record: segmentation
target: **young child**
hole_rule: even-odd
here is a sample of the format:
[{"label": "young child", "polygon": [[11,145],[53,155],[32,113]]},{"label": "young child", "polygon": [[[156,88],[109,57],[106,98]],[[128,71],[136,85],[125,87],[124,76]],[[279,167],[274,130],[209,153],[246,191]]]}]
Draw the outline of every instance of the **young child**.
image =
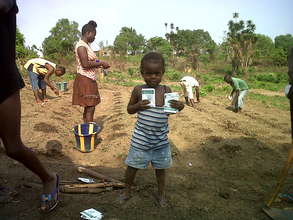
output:
[{"label": "young child", "polygon": [[[165,197],[165,187],[166,169],[170,167],[172,162],[170,146],[167,135],[169,131],[168,124],[168,114],[164,112],[164,94],[172,92],[170,88],[164,85],[160,85],[165,69],[165,63],[161,54],[153,52],[151,52],[142,57],[140,69],[141,74],[146,84],[144,85],[136,86],[133,90],[128,105],[127,110],[129,114],[133,114],[138,113],[138,117],[132,137],[131,142],[131,146],[125,162],[128,166],[125,174],[127,187],[125,192],[121,197],[122,200],[128,200],[131,196],[131,187],[138,169],[146,169],[149,163],[154,167],[158,184],[158,201],[161,207],[165,207],[167,205]],[[149,107],[149,100],[142,100],[142,88],[154,88],[155,90],[156,107]],[[171,107],[178,109],[180,111],[184,108],[184,104],[181,101],[171,100]]]},{"label": "young child", "polygon": [[231,86],[233,89],[229,97],[230,101],[231,100],[233,99],[232,103],[235,114],[236,113],[241,111],[244,105],[244,97],[247,95],[248,91],[248,87],[247,83],[243,80],[238,78],[232,77],[231,75],[227,75],[224,77],[224,81],[231,85]]}]

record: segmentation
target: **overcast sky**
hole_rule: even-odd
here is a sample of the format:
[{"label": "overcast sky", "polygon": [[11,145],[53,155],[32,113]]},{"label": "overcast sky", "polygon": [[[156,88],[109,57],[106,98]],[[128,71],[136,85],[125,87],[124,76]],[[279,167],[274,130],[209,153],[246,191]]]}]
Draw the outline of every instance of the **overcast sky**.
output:
[{"label": "overcast sky", "polygon": [[232,17],[233,12],[238,12],[242,20],[252,20],[256,25],[256,33],[266,34],[273,39],[277,36],[289,33],[293,35],[293,0],[204,0],[200,1],[196,0],[150,0],[146,1],[136,0],[105,0],[103,1],[95,0],[18,0],[19,11],[17,23],[20,30],[24,35],[26,40],[26,44],[31,46],[34,44],[40,47],[44,39],[49,36],[49,32],[59,19],[63,18],[67,18],[71,21],[76,21],[79,25],[79,29],[90,20],[95,20],[98,24],[96,40],[92,46],[94,49],[98,49],[97,44],[102,41],[112,44],[121,27],[125,26],[134,28],[138,33],[143,35],[147,39],[157,36],[164,37],[165,31],[164,23],[173,23],[181,29],[203,29],[209,32],[211,36],[217,43],[221,42],[227,29],[227,23]]}]

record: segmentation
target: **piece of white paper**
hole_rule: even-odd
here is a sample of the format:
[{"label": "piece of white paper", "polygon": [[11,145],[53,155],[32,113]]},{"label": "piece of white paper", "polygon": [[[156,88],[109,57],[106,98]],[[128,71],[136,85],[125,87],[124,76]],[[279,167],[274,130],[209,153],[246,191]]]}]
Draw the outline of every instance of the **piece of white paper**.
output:
[{"label": "piece of white paper", "polygon": [[89,178],[85,178],[79,177],[78,180],[82,181],[80,182],[89,183],[95,183],[95,181],[93,179]]},{"label": "piece of white paper", "polygon": [[164,112],[171,113],[177,113],[178,111],[179,110],[171,107],[171,103],[168,101],[175,100],[179,101],[179,94],[176,92],[172,92],[174,93],[165,93],[164,111]]},{"label": "piece of white paper", "polygon": [[142,88],[142,100],[148,100],[150,102],[149,105],[150,107],[154,107],[156,106],[155,93],[155,89],[151,88]]},{"label": "piece of white paper", "polygon": [[85,210],[81,212],[80,211],[81,217],[81,218],[89,220],[98,220],[102,219],[103,216],[102,213],[92,208],[90,209]]}]

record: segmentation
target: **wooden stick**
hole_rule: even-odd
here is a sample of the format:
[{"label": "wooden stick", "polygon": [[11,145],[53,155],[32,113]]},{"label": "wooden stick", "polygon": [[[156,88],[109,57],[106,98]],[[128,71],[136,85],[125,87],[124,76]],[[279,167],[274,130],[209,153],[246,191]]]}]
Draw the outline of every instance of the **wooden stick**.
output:
[{"label": "wooden stick", "polygon": [[288,175],[288,173],[293,161],[293,139],[292,142],[292,146],[288,154],[288,157],[283,168],[280,176],[279,179],[278,183],[273,193],[271,199],[265,204],[269,207],[271,207],[272,203],[274,202],[282,188],[286,179]]},{"label": "wooden stick", "polygon": [[[290,107],[291,125],[291,131],[292,145],[290,150],[288,154],[287,161],[286,161],[282,171],[277,185],[270,200],[265,204],[269,207],[270,207],[277,197],[283,186],[286,179],[288,175],[288,173],[293,161],[293,98],[291,98],[290,101]],[[293,50],[292,48],[292,53],[290,56],[289,62],[293,63]],[[289,69],[290,71],[290,67],[289,65]],[[293,71],[292,68],[291,71]]]},{"label": "wooden stick", "polygon": [[114,182],[123,184],[125,183],[122,183],[122,182],[111,177],[106,176],[104,175],[91,170],[83,167],[79,167],[77,168],[80,173],[84,173],[96,178],[108,181],[109,182]]},{"label": "wooden stick", "polygon": [[112,182],[108,183],[101,183],[85,184],[72,184],[64,185],[64,187],[73,188],[98,188],[109,187],[124,188],[125,186],[125,184],[123,183],[117,183]]},{"label": "wooden stick", "polygon": [[62,186],[60,188],[60,192],[65,193],[69,193],[78,194],[87,193],[94,194],[103,192],[111,190],[112,189],[102,188],[73,188]]}]

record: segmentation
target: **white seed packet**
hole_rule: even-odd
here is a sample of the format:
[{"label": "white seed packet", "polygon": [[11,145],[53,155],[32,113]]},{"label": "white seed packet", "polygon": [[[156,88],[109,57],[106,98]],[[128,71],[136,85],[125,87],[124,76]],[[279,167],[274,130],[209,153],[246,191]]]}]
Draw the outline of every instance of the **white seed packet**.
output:
[{"label": "white seed packet", "polygon": [[179,94],[176,92],[172,92],[174,93],[165,93],[164,111],[164,112],[171,113],[177,113],[178,111],[178,109],[173,108],[169,105],[172,104],[168,102],[171,100],[175,100],[179,101]]},{"label": "white seed packet", "polygon": [[81,217],[81,218],[91,220],[98,220],[102,219],[103,216],[102,213],[92,208],[90,209],[85,210],[81,212],[80,211]]},{"label": "white seed packet", "polygon": [[151,88],[142,88],[142,100],[148,100],[150,102],[149,105],[150,107],[154,107],[156,106],[155,97],[155,89]]},{"label": "white seed packet", "polygon": [[94,179],[88,178],[84,178],[81,177],[77,178],[78,180],[84,183],[95,183]]}]

